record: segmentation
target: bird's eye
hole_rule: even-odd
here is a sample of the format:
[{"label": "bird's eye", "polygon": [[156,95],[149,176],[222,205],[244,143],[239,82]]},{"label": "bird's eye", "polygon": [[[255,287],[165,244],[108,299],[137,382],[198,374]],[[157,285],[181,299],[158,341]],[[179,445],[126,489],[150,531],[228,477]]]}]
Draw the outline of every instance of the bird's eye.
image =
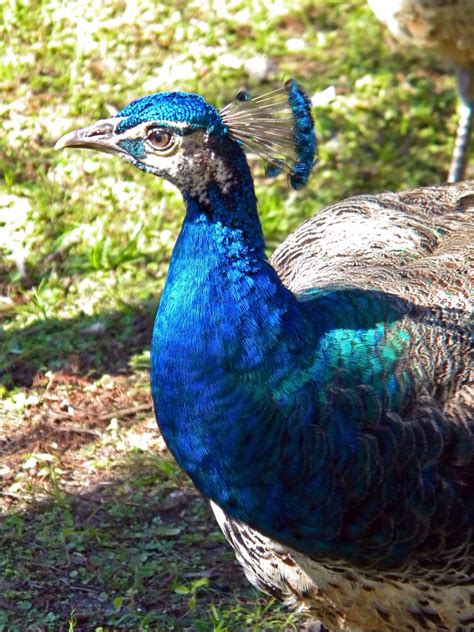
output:
[{"label": "bird's eye", "polygon": [[169,150],[174,144],[174,136],[170,133],[163,130],[155,129],[150,132],[147,137],[149,141],[156,150],[162,151]]}]

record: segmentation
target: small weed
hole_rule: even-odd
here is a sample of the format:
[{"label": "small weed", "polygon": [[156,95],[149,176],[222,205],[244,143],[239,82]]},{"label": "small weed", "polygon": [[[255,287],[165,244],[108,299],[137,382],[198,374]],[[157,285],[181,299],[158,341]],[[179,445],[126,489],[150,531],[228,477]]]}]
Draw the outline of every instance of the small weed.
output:
[{"label": "small weed", "polygon": [[200,589],[207,588],[209,585],[209,580],[203,577],[193,581],[189,585],[185,585],[181,584],[175,587],[174,590],[176,594],[186,596],[188,599],[188,609],[193,612],[196,608],[197,600],[197,594]]}]

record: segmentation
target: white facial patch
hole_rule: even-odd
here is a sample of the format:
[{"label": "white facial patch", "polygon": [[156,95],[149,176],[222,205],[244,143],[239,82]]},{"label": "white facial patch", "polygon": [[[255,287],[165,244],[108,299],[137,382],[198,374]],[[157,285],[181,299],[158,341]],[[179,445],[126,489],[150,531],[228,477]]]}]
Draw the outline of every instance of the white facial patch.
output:
[{"label": "white facial patch", "polygon": [[[150,122],[145,122],[121,134],[120,140],[143,140],[146,154],[139,158],[139,162],[146,166],[149,171],[167,179],[180,189],[186,191],[201,202],[208,201],[208,184],[213,181],[217,183],[224,194],[228,192],[234,179],[232,172],[226,165],[221,156],[218,156],[212,148],[207,132],[200,130],[184,135],[174,134],[174,145],[169,149],[161,151],[147,140],[147,132],[150,127]],[[160,125],[160,121],[153,121],[154,128]],[[187,125],[172,123],[176,127],[184,127]]]}]

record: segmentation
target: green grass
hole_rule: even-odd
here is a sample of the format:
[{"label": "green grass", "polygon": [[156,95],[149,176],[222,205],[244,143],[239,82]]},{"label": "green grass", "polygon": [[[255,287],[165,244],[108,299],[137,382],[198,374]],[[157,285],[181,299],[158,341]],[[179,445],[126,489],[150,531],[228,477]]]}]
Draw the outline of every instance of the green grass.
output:
[{"label": "green grass", "polygon": [[[240,581],[236,566],[206,506],[168,457],[152,457],[141,451],[133,451],[118,463],[108,455],[102,466],[113,479],[109,484],[103,480],[93,488],[72,495],[62,492],[61,471],[55,471],[54,462],[37,460],[37,474],[51,485],[32,506],[28,500],[24,509],[10,512],[0,526],[0,542],[6,554],[1,561],[3,618],[0,622],[8,630],[21,623],[23,629],[33,629],[35,625],[43,629],[92,629],[96,626],[118,629],[234,629],[236,625],[256,629],[266,624],[267,617],[278,626],[292,626],[295,618],[270,606]],[[22,466],[32,468],[36,459],[30,458]],[[207,611],[212,602],[213,611]]]},{"label": "green grass", "polygon": [[[179,630],[296,630],[300,620],[249,587],[204,503],[170,459],[155,426],[149,400],[147,369],[152,321],[183,212],[181,198],[168,184],[136,171],[112,157],[83,152],[53,152],[54,141],[64,132],[108,116],[139,95],[174,88],[198,92],[220,107],[242,86],[263,93],[283,77],[296,76],[312,95],[333,85],[336,98],[314,109],[319,141],[319,166],[305,192],[289,192],[284,179],[265,180],[260,162],[254,165],[259,206],[270,251],[304,219],[326,205],[353,194],[437,183],[445,178],[455,129],[454,80],[435,62],[414,51],[398,52],[363,2],[251,1],[209,2],[86,2],[0,0],[0,121],[0,475],[0,630],[174,629]],[[248,61],[260,55],[269,60],[270,73],[261,79],[250,72]]]}]

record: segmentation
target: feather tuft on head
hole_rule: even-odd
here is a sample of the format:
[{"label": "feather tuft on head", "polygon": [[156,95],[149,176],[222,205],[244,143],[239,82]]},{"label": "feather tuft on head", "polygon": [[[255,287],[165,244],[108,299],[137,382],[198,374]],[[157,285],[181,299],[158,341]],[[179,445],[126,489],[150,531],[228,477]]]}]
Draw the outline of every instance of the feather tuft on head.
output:
[{"label": "feather tuft on head", "polygon": [[282,172],[287,172],[290,185],[296,189],[304,187],[315,164],[316,142],[310,100],[295,80],[291,79],[280,88],[252,99],[247,91],[239,92],[231,103],[224,107],[220,112],[222,120],[227,128],[230,137],[241,144],[245,150],[256,153],[267,161],[266,174],[271,177],[275,177]]}]

